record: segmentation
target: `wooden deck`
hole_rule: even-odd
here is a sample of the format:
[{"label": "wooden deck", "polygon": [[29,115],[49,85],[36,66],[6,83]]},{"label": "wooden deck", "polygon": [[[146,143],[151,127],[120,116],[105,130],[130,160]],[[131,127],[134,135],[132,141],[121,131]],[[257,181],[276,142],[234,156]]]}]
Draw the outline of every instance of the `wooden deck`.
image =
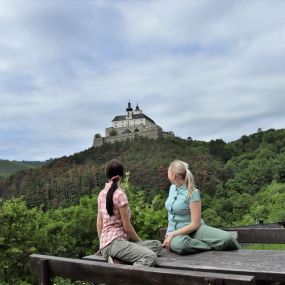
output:
[{"label": "wooden deck", "polygon": [[[31,271],[36,274],[40,285],[52,285],[51,279],[56,276],[60,276],[74,280],[91,281],[95,284],[100,283],[111,285],[145,285],[149,284],[156,285],[171,285],[175,284],[184,285],[244,285],[248,284],[267,285],[285,285],[285,251],[279,250],[248,250],[226,251],[211,251],[181,256],[163,249],[158,256],[158,262],[157,267],[138,267],[130,265],[112,264],[107,263],[102,256],[91,255],[87,256],[82,259],[75,259],[42,255],[34,254],[30,256]],[[252,243],[260,242],[263,243],[285,243],[285,233],[284,222],[276,224],[239,227],[226,229],[236,236],[239,242]],[[160,232],[162,241],[165,235],[165,229],[161,229]]]},{"label": "wooden deck", "polygon": [[59,276],[73,280],[90,281],[94,284],[119,285],[172,285],[176,284],[183,285],[256,285],[254,276],[241,275],[196,271],[192,271],[151,267],[114,264],[105,263],[101,258],[100,262],[91,260],[74,259],[44,255],[32,254],[30,258],[31,271],[37,275],[39,285],[53,285],[52,278]]},{"label": "wooden deck", "polygon": [[[226,251],[210,251],[194,254],[181,256],[163,249],[158,258],[158,267],[161,268],[173,269],[189,271],[199,271],[217,273],[248,275],[255,277],[257,284],[270,284],[270,282],[285,282],[285,251],[263,250],[248,250]],[[93,255],[84,257],[84,259],[93,260],[104,262],[106,261],[100,256]]]}]

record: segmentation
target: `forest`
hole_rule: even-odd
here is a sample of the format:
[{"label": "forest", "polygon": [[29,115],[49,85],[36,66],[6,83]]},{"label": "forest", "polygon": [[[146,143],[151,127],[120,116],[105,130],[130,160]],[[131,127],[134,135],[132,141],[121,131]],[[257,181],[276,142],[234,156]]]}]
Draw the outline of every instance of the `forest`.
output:
[{"label": "forest", "polygon": [[[34,277],[29,273],[28,256],[33,253],[37,253],[70,257],[81,257],[95,252],[98,248],[98,241],[96,229],[97,195],[105,183],[104,166],[109,159],[116,158],[122,161],[127,171],[124,188],[128,195],[132,213],[132,222],[142,238],[158,238],[159,228],[167,225],[167,215],[164,204],[170,186],[167,177],[167,169],[170,162],[177,158],[188,162],[195,179],[195,183],[202,194],[203,218],[207,224],[218,227],[254,224],[260,219],[267,222],[285,221],[285,129],[277,130],[272,129],[264,132],[260,131],[249,136],[242,136],[239,140],[227,143],[220,139],[207,142],[182,139],[178,137],[170,137],[155,141],[139,137],[132,141],[104,145],[98,148],[91,148],[71,156],[56,159],[38,168],[22,170],[0,181],[0,284],[34,284]],[[70,284],[59,279],[56,284]]]},{"label": "forest", "polygon": [[12,161],[0,159],[0,180],[3,179],[7,178],[9,176],[13,173],[15,173],[21,170],[29,169],[31,168],[35,168],[45,164],[46,163],[48,163],[48,161],[41,162],[39,161]]}]

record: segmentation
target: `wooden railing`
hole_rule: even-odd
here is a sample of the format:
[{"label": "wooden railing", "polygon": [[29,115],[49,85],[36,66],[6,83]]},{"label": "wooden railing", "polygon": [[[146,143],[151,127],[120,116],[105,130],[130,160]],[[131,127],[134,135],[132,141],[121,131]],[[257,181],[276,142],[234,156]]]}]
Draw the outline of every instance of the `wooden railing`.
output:
[{"label": "wooden railing", "polygon": [[[279,223],[251,225],[247,226],[234,227],[222,228],[227,231],[228,231],[241,243],[251,243],[284,244],[285,242],[285,233],[284,222],[279,222]],[[166,228],[160,228],[160,240],[163,241],[166,233]]]}]

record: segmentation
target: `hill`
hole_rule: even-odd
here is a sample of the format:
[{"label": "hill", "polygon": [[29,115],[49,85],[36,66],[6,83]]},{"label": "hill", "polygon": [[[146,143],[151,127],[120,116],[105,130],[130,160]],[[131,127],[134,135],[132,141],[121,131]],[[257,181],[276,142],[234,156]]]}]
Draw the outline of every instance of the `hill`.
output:
[{"label": "hill", "polygon": [[27,169],[39,167],[47,162],[33,161],[14,161],[4,160],[0,159],[0,179],[6,178],[12,174],[18,172],[18,171]]},{"label": "hill", "polygon": [[24,170],[12,175],[0,183],[0,197],[5,198],[24,195],[29,206],[37,206],[42,205],[45,209],[68,206],[77,203],[82,196],[98,191],[105,184],[104,166],[109,159],[116,158],[122,161],[126,169],[130,173],[129,180],[134,189],[146,191],[149,201],[156,194],[167,195],[169,184],[167,177],[167,169],[170,162],[175,159],[181,159],[188,162],[195,178],[195,183],[202,193],[204,213],[211,220],[216,219],[214,225],[223,220],[231,221],[241,219],[249,209],[254,200],[257,193],[274,182],[285,183],[285,130],[272,130],[260,132],[247,136],[243,136],[238,140],[227,144],[222,140],[213,140],[209,142],[187,140],[171,137],[158,140],[154,140],[143,138],[112,144],[105,144],[97,148],[91,148],[68,157],[59,158],[37,169]]}]

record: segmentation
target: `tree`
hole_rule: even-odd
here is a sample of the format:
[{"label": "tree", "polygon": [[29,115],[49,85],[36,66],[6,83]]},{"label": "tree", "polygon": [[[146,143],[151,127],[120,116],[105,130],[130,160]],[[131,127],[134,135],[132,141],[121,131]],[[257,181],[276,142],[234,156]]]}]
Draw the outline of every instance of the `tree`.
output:
[{"label": "tree", "polygon": [[114,136],[118,135],[117,131],[115,129],[111,129],[113,130],[110,130],[109,134],[110,136]]},{"label": "tree", "polygon": [[1,249],[0,254],[0,280],[7,284],[19,284],[21,279],[30,279],[31,277],[29,271],[29,255],[36,252],[37,250],[33,241],[33,236],[38,230],[40,211],[36,209],[28,209],[22,197],[15,199],[8,200],[0,204],[0,245]]}]

